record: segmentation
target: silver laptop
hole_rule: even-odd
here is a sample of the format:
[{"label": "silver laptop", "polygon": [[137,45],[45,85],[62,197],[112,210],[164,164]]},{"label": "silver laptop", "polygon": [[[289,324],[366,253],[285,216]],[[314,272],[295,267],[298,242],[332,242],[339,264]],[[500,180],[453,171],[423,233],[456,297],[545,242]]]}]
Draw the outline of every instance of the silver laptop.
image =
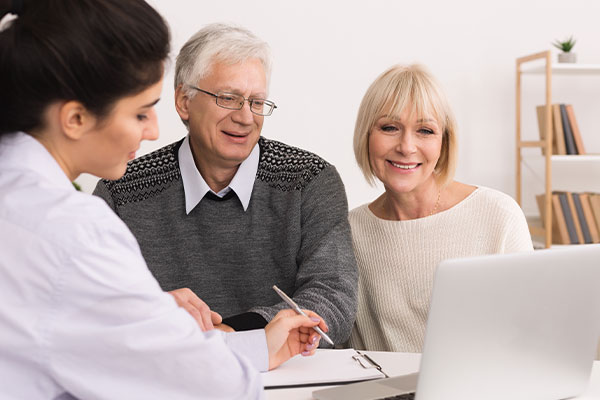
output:
[{"label": "silver laptop", "polygon": [[402,376],[314,391],[313,398],[321,400],[356,400],[377,399],[416,391],[416,399],[423,400],[563,399],[581,394],[587,387],[600,335],[600,245],[580,245],[561,249],[543,250],[532,252],[448,260],[441,262],[436,272],[419,375]]}]

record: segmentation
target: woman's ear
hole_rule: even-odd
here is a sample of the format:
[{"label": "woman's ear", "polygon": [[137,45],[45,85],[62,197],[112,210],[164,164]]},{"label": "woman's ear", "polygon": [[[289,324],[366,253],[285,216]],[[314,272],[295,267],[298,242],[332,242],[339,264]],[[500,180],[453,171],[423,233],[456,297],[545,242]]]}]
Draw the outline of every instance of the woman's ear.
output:
[{"label": "woman's ear", "polygon": [[175,104],[176,110],[182,120],[188,121],[189,117],[189,102],[190,100],[186,92],[183,88],[183,85],[179,85],[175,91]]},{"label": "woman's ear", "polygon": [[60,106],[59,113],[59,123],[61,129],[67,137],[73,140],[78,140],[91,128],[95,125],[96,119],[79,101],[67,101]]}]

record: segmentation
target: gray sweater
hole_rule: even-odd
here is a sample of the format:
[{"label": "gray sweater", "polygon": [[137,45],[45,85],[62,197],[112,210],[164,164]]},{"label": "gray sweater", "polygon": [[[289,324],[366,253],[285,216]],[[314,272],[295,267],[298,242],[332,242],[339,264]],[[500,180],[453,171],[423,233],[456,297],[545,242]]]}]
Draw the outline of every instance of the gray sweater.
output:
[{"label": "gray sweater", "polygon": [[238,330],[263,327],[281,309],[288,308],[271,288],[274,284],[287,293],[303,308],[315,311],[324,318],[330,329],[330,336],[337,344],[347,340],[354,322],[357,304],[357,269],[352,247],[344,186],[335,168],[312,153],[260,137],[260,161],[248,209],[244,211],[241,203],[232,190],[223,200],[209,194],[186,216],[184,191],[177,157],[181,140],[131,162],[123,178],[116,181],[100,180],[94,193],[105,199],[131,230],[138,241],[149,268],[165,291],[188,286],[213,309],[228,319],[224,320]]}]

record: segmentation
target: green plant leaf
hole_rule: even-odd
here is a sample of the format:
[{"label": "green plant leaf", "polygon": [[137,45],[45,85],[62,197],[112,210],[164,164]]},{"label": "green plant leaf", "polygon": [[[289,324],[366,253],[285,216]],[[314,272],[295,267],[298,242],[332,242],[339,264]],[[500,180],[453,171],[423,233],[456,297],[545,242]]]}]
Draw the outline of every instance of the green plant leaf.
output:
[{"label": "green plant leaf", "polygon": [[553,46],[566,53],[570,52],[573,48],[576,42],[576,38],[575,40],[572,35],[567,39],[562,41],[558,40],[555,40],[552,44]]}]

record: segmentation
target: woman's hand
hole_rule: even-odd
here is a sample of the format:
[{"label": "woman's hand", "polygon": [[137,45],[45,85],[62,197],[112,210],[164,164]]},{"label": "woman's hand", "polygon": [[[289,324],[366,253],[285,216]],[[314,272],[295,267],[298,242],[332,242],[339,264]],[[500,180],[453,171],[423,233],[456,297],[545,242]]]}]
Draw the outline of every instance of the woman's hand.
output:
[{"label": "woman's hand", "polygon": [[230,326],[223,323],[215,323],[213,320],[214,325],[214,329],[220,330],[227,333],[234,332],[236,331]]},{"label": "woman's hand", "polygon": [[292,357],[298,354],[305,356],[313,355],[319,344],[320,336],[312,327],[319,326],[324,332],[328,332],[328,327],[320,316],[312,311],[304,310],[308,317],[296,314],[296,312],[290,309],[286,309],[279,312],[265,328],[269,358],[269,370],[274,369]]},{"label": "woman's hand", "polygon": [[202,331],[205,331],[213,329],[215,325],[221,324],[222,318],[220,314],[210,310],[209,306],[203,301],[192,291],[188,288],[182,288],[167,292],[174,297],[178,305],[183,308],[196,320]]}]

